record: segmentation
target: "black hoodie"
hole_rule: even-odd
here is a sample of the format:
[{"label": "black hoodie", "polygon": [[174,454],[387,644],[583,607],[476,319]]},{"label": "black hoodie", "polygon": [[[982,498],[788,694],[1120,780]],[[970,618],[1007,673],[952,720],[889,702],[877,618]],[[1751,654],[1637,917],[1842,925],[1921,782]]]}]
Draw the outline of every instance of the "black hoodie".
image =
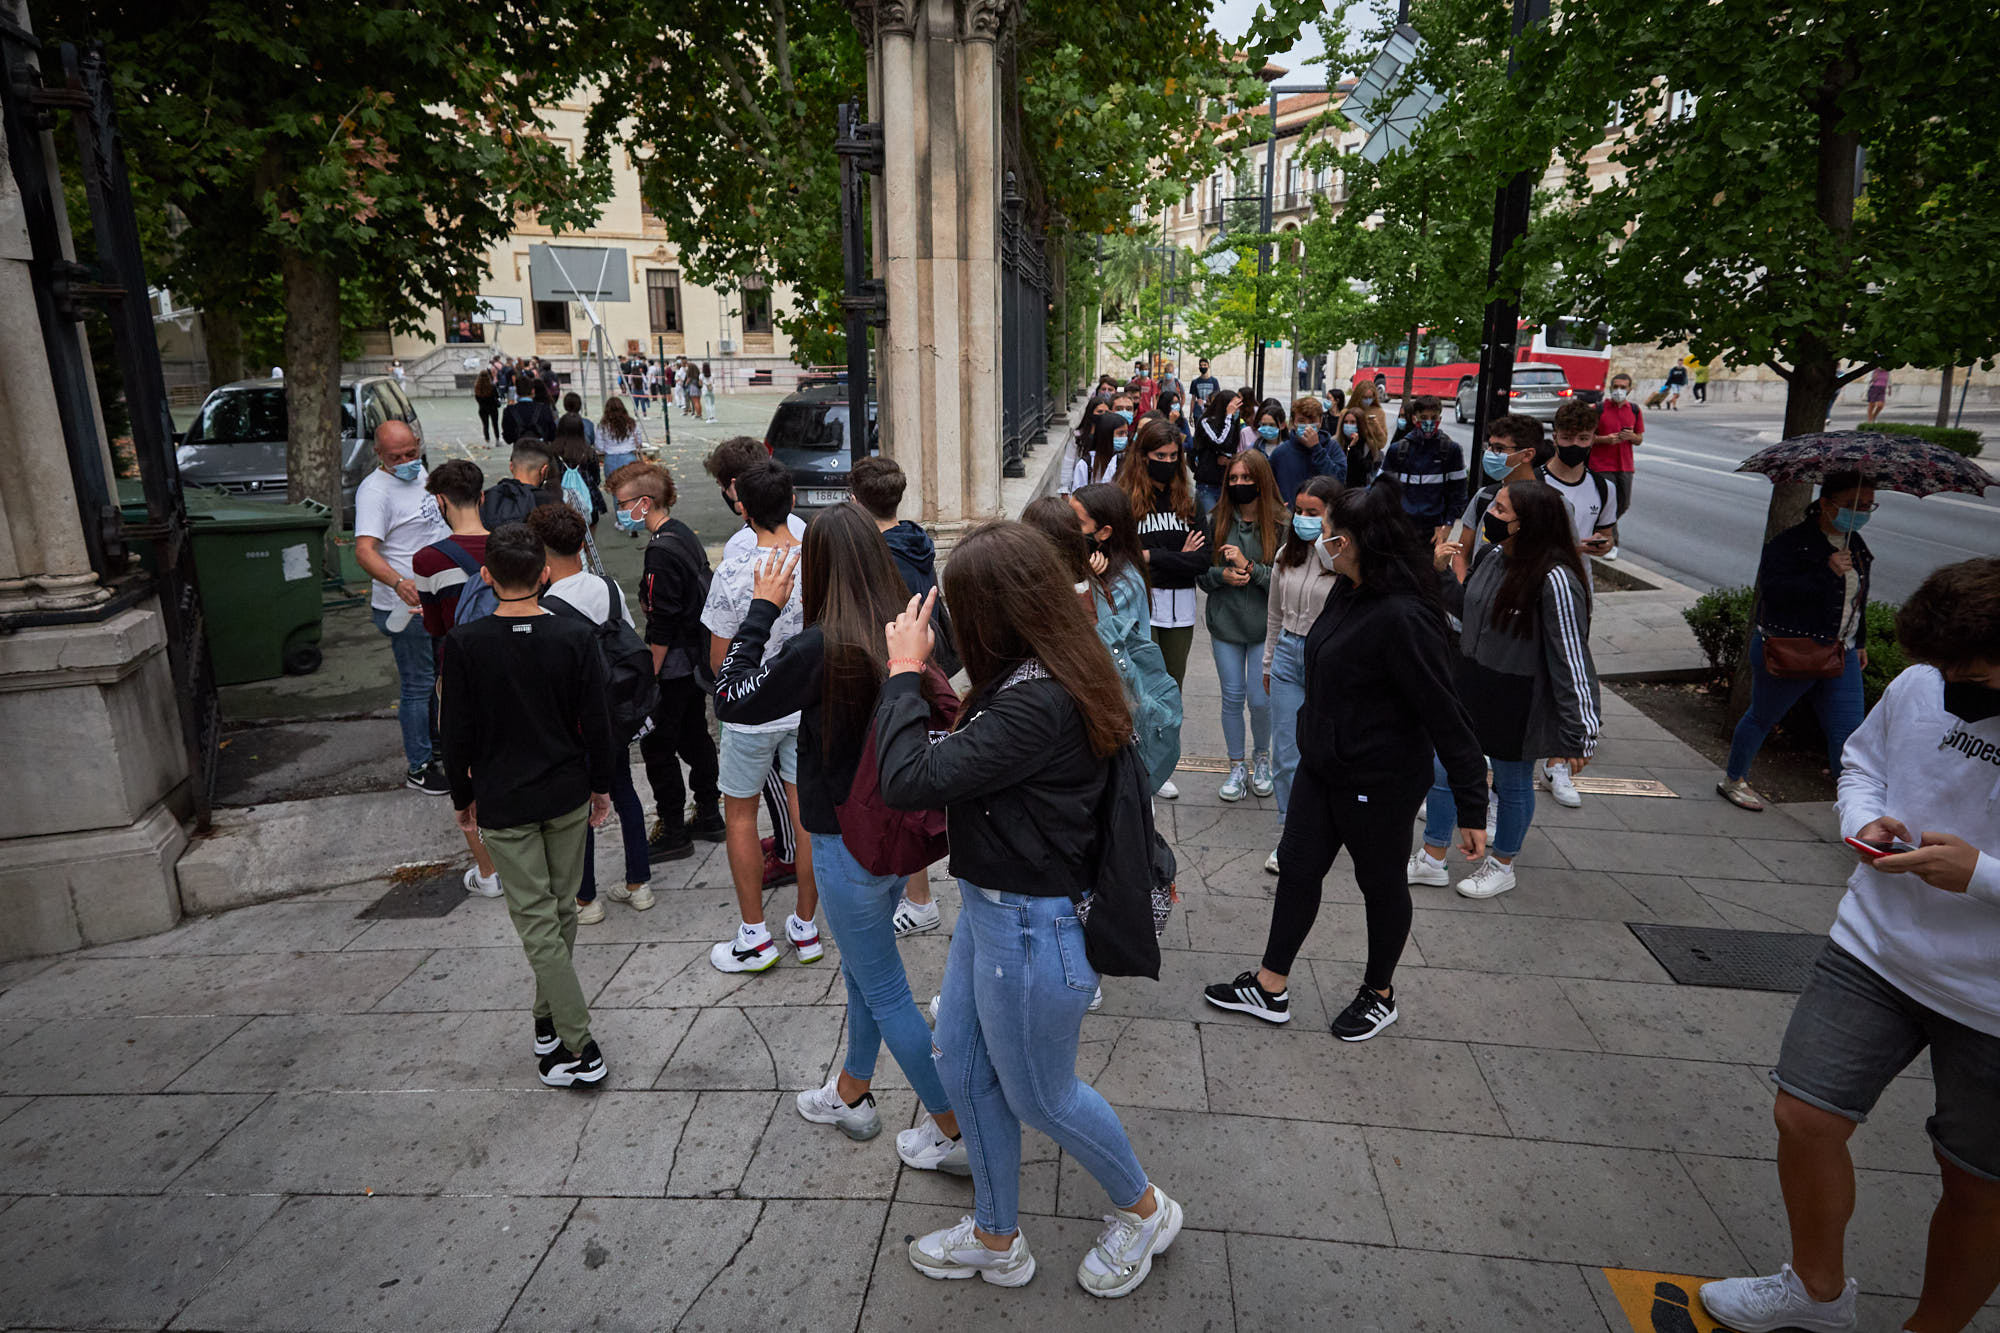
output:
[{"label": "black hoodie", "polygon": [[[913,596],[921,596],[939,584],[935,564],[935,543],[922,527],[913,521],[903,520],[882,533],[901,578]],[[936,638],[934,657],[947,676],[956,674],[961,666],[950,640],[950,621],[941,596],[933,612],[933,625]]]}]

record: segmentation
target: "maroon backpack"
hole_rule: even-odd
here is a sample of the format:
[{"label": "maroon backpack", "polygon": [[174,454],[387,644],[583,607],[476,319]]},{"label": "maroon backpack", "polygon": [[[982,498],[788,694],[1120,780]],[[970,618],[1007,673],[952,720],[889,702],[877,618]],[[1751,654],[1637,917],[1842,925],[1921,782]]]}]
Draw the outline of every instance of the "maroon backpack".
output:
[{"label": "maroon backpack", "polygon": [[[835,811],[845,848],[870,874],[906,876],[921,872],[949,853],[946,818],[942,809],[900,810],[886,805],[881,792],[875,727],[872,720],[847,799],[836,804]],[[959,701],[943,674],[933,662],[924,668],[932,697],[930,731],[949,731],[958,719]]]}]

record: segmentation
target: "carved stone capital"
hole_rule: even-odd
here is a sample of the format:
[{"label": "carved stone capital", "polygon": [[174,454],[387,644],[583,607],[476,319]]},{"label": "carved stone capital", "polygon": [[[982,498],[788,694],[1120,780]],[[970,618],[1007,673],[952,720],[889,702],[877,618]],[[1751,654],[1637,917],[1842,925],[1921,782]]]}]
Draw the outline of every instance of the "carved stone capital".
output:
[{"label": "carved stone capital", "polygon": [[1012,16],[1014,8],[1013,0],[958,0],[957,11],[959,37],[963,40],[997,41]]},{"label": "carved stone capital", "polygon": [[876,0],[848,0],[849,15],[864,46],[872,45],[875,34],[877,7]]},{"label": "carved stone capital", "polygon": [[922,0],[881,0],[876,8],[877,33],[883,36],[896,35],[915,36],[921,15]]}]

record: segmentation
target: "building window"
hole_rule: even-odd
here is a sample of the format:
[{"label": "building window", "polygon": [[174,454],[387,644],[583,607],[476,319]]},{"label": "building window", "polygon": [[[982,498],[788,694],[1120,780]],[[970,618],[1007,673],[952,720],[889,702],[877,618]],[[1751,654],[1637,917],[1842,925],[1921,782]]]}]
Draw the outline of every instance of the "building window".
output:
[{"label": "building window", "polygon": [[538,333],[543,332],[562,333],[570,330],[570,317],[568,303],[561,301],[534,301],[533,305],[535,329]]},{"label": "building window", "polygon": [[764,278],[758,275],[744,277],[740,285],[742,328],[745,335],[769,335],[773,332],[770,297]]},{"label": "building window", "polygon": [[682,332],[679,279],[678,270],[649,270],[646,274],[647,298],[651,331],[657,334]]}]

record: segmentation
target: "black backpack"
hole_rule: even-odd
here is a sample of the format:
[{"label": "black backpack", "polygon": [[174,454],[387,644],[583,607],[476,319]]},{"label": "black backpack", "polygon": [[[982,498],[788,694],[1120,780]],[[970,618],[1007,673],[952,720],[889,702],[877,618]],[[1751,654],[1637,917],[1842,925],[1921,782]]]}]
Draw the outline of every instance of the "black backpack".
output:
[{"label": "black backpack", "polygon": [[1077,903],[1077,915],[1084,930],[1086,955],[1093,969],[1103,976],[1143,976],[1158,980],[1161,963],[1158,929],[1164,924],[1164,912],[1156,919],[1156,893],[1163,875],[1171,895],[1172,855],[1156,832],[1152,810],[1152,792],[1146,769],[1134,745],[1127,743],[1109,758],[1105,784],[1095,810],[1096,843],[1086,864],[1092,891]]},{"label": "black backpack", "polygon": [[606,584],[610,607],[604,622],[593,622],[588,615],[557,597],[544,597],[541,605],[589,624],[604,664],[609,708],[614,736],[621,744],[628,745],[647,731],[660,696],[650,647],[623,618],[623,595],[616,582],[606,575],[597,576]]}]

